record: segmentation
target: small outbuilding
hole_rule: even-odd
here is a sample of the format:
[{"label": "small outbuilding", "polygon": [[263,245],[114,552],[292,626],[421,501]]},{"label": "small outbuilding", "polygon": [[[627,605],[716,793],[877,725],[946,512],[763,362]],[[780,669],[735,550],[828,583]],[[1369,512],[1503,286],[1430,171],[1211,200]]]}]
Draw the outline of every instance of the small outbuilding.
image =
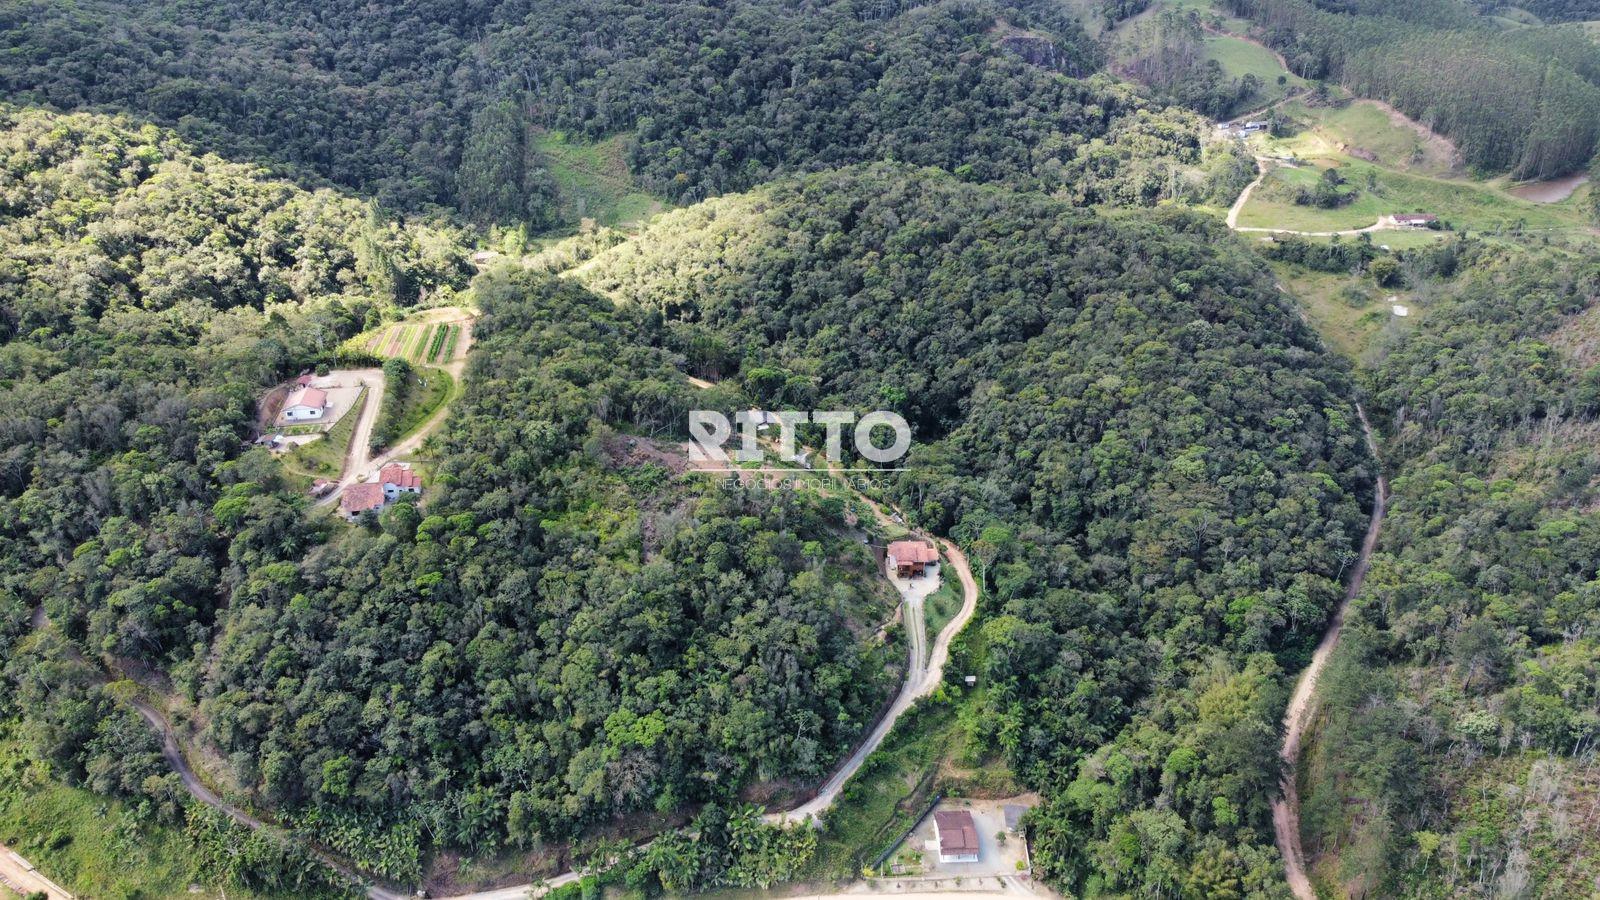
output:
[{"label": "small outbuilding", "polygon": [[1397,214],[1392,217],[1394,224],[1401,227],[1426,228],[1435,227],[1439,221],[1437,215],[1422,213]]}]

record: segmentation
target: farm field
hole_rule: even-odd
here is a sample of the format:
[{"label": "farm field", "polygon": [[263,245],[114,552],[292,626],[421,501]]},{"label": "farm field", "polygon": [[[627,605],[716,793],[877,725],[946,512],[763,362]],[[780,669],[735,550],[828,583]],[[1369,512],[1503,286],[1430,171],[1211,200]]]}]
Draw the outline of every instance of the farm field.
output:
[{"label": "farm field", "polygon": [[443,365],[457,361],[465,353],[460,334],[473,317],[471,313],[458,307],[445,307],[425,311],[404,319],[355,336],[349,340],[348,346],[386,358],[402,358],[415,365]]}]

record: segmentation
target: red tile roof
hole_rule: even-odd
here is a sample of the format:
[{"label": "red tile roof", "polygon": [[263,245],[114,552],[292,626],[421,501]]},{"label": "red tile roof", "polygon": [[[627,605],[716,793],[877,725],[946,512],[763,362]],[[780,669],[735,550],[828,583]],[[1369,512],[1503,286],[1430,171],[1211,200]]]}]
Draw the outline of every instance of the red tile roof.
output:
[{"label": "red tile roof", "polygon": [[285,407],[306,406],[318,409],[327,407],[327,393],[324,389],[306,387],[299,390],[290,396]]},{"label": "red tile roof", "polygon": [[353,514],[363,512],[383,506],[386,501],[380,484],[376,483],[350,485],[345,491],[341,498],[340,505],[343,512]]},{"label": "red tile roof", "polygon": [[890,543],[887,553],[894,557],[897,563],[934,563],[938,561],[938,555],[935,548],[921,541],[909,540],[903,540]]},{"label": "red tile roof", "polygon": [[408,489],[421,487],[420,477],[412,469],[392,463],[381,468],[378,480],[379,485],[393,484],[401,488]]},{"label": "red tile roof", "polygon": [[1395,214],[1392,219],[1398,224],[1425,223],[1434,222],[1438,220],[1438,216],[1431,214]]},{"label": "red tile roof", "polygon": [[958,855],[975,854],[980,851],[979,840],[975,824],[971,812],[964,810],[950,810],[935,812],[935,821],[938,833],[941,855]]}]

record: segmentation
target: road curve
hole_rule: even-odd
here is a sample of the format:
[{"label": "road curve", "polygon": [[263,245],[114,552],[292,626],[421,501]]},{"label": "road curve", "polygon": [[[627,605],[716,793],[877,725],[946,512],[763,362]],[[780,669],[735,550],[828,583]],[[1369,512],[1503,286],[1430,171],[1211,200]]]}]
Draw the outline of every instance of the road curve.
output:
[{"label": "road curve", "polygon": [[918,700],[934,691],[942,681],[951,642],[977,611],[978,589],[965,557],[953,543],[940,538],[939,543],[957,574],[963,590],[963,606],[940,632],[928,657],[926,669],[913,665],[892,705],[858,749],[835,771],[813,799],[791,810],[769,814],[763,819],[776,823],[799,821],[818,817],[833,805],[844,786],[888,735],[902,714]]},{"label": "road curve", "polygon": [[[1314,713],[1316,683],[1338,642],[1349,605],[1359,593],[1368,571],[1385,516],[1388,499],[1388,485],[1380,469],[1374,492],[1373,508],[1359,557],[1351,574],[1343,600],[1335,612],[1309,664],[1298,679],[1284,718],[1285,732],[1279,756],[1283,762],[1282,795],[1273,802],[1273,821],[1276,844],[1284,860],[1288,884],[1297,900],[1317,900],[1307,873],[1301,844],[1297,776],[1297,766],[1305,727]],[[1361,405],[1356,405],[1365,440],[1374,459],[1379,459],[1377,447],[1370,424]]]},{"label": "road curve", "polygon": [[1252,193],[1263,181],[1268,173],[1270,158],[1262,156],[1255,156],[1258,171],[1257,177],[1244,188],[1231,206],[1226,215],[1226,223],[1229,229],[1243,233],[1256,233],[1319,237],[1350,236],[1392,229],[1389,216],[1381,216],[1374,224],[1360,228],[1328,231],[1305,231],[1283,228],[1255,227],[1242,227],[1238,225],[1238,218]]}]

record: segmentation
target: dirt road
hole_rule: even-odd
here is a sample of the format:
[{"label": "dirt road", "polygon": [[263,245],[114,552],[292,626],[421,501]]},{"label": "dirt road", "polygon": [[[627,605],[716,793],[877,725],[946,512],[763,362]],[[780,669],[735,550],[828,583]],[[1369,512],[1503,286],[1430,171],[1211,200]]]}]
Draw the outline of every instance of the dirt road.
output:
[{"label": "dirt road", "polygon": [[[953,543],[940,539],[939,543],[957,574],[963,590],[963,606],[938,635],[927,657],[927,667],[912,666],[894,702],[859,748],[836,770],[811,801],[785,812],[771,813],[764,817],[769,822],[803,821],[808,818],[818,818],[832,806],[844,786],[887,736],[901,715],[918,700],[934,691],[942,681],[951,641],[974,615],[977,607],[978,589],[965,557]],[[920,608],[916,612],[918,621],[923,621]]]},{"label": "dirt road", "polygon": [[1270,158],[1257,156],[1258,177],[1244,188],[1231,206],[1226,217],[1226,224],[1232,230],[1244,233],[1258,233],[1329,237],[1336,236],[1349,236],[1397,228],[1388,216],[1381,216],[1375,224],[1361,228],[1329,231],[1302,231],[1284,228],[1252,227],[1242,227],[1237,224],[1240,213],[1255,189],[1262,183],[1269,171]]},{"label": "dirt road", "polygon": [[[370,438],[383,398],[386,380],[381,369],[361,370],[364,377],[376,371],[375,387],[369,388],[370,395],[353,435],[341,478],[334,489],[316,502],[315,507],[325,507],[337,502],[346,488],[355,483],[362,474],[372,472],[419,449],[423,442],[440,427],[447,416],[454,399],[448,400],[408,437],[376,457],[370,455]],[[472,321],[462,323],[457,359],[438,367],[448,372],[455,381],[459,393],[472,338]]]},{"label": "dirt road", "polygon": [[[1375,489],[1373,508],[1365,538],[1343,600],[1333,617],[1309,664],[1298,680],[1285,714],[1285,733],[1279,756],[1286,765],[1282,784],[1283,796],[1273,803],[1273,818],[1276,843],[1285,861],[1287,881],[1297,900],[1317,900],[1307,873],[1301,846],[1297,780],[1297,767],[1304,730],[1314,712],[1316,683],[1338,642],[1347,610],[1351,602],[1359,593],[1368,571],[1385,516],[1388,499],[1388,483],[1380,472]],[[1376,443],[1363,408],[1358,404],[1357,409],[1366,442],[1374,458],[1379,458]]]},{"label": "dirt road", "polygon": [[27,860],[4,845],[0,843],[0,884],[25,897],[41,891],[49,900],[74,900],[74,896],[35,869]]}]

